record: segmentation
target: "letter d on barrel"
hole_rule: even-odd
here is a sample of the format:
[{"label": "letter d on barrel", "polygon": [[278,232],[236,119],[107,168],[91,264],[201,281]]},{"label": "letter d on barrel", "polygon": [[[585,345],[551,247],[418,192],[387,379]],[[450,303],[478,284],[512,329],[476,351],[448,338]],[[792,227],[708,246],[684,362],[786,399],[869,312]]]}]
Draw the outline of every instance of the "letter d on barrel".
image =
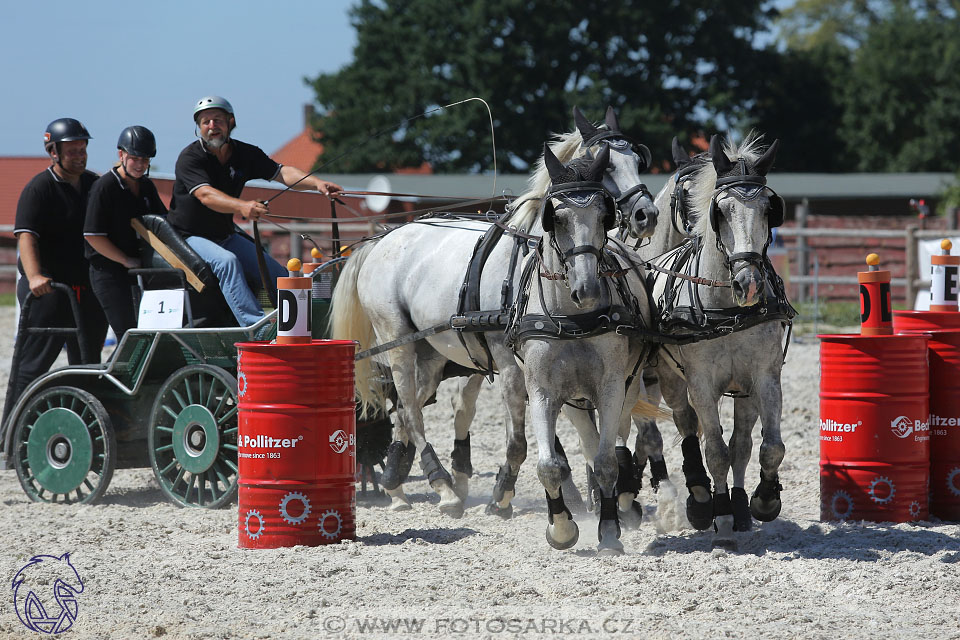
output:
[{"label": "letter d on barrel", "polygon": [[891,271],[881,271],[878,266],[880,260],[878,254],[872,253],[867,256],[866,261],[869,270],[865,272],[858,272],[858,277],[861,306],[861,335],[893,335],[893,330],[890,283],[891,279]]},{"label": "letter d on barrel", "polygon": [[300,271],[301,265],[300,259],[292,258],[287,265],[290,277],[281,277],[277,279],[278,291],[278,305],[277,344],[309,344],[312,338],[311,333],[312,328],[311,315],[311,297],[312,279],[308,277],[303,277]]}]

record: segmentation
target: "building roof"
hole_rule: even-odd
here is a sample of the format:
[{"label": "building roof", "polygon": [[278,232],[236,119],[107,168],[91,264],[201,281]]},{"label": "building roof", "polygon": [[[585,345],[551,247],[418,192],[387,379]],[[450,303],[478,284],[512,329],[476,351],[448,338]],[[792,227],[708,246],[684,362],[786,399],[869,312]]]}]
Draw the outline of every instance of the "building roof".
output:
[{"label": "building roof", "polygon": [[21,191],[33,177],[50,166],[50,156],[0,156],[0,225],[14,225],[17,205]]},{"label": "building roof", "polygon": [[313,132],[309,127],[305,127],[301,132],[270,155],[272,159],[281,164],[295,167],[305,171],[310,171],[314,166],[318,158],[323,152],[323,144],[313,139]]}]

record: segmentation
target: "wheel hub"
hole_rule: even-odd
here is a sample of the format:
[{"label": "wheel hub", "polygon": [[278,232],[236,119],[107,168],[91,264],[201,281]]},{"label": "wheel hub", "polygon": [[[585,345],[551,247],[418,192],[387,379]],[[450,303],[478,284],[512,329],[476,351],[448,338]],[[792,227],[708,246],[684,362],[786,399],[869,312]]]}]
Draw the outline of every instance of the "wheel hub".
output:
[{"label": "wheel hub", "polygon": [[62,407],[48,410],[38,417],[29,434],[27,441],[27,458],[33,474],[41,486],[54,493],[63,494],[69,493],[78,487],[83,482],[91,468],[93,459],[93,443],[86,424],[74,411]]},{"label": "wheel hub", "polygon": [[202,473],[211,467],[216,459],[220,443],[220,437],[215,417],[210,410],[203,406],[194,404],[184,408],[178,415],[173,428],[173,443],[174,453],[178,461],[186,471],[196,474]]}]

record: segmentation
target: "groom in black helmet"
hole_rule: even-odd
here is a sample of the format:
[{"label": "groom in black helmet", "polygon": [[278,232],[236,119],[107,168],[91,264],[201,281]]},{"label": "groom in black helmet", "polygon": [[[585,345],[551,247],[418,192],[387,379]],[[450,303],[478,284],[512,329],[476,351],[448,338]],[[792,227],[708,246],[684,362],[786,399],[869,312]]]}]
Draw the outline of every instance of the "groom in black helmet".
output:
[{"label": "groom in black helmet", "polygon": [[[84,256],[83,226],[88,195],[98,175],[86,170],[88,130],[74,118],[61,118],[49,123],[44,135],[44,147],[51,159],[51,166],[33,178],[21,192],[17,209],[14,232],[17,238],[20,278],[16,289],[21,305],[29,292],[38,298],[32,303],[30,316],[24,320],[33,327],[71,327],[75,323],[69,301],[62,295],[54,294],[50,282],[58,282],[71,286],[78,301],[86,329],[84,339],[92,362],[99,362],[107,325],[104,315],[89,287],[87,262]],[[24,334],[19,368],[11,372],[10,390],[4,410],[6,414],[27,385],[50,368],[66,342],[70,364],[82,363],[77,339],[60,334]]]}]

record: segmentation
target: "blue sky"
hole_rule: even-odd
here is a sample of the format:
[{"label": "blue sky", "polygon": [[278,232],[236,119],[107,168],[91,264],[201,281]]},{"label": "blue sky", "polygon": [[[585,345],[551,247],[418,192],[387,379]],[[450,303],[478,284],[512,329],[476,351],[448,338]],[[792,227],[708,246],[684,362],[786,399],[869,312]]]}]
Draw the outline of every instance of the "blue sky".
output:
[{"label": "blue sky", "polygon": [[356,35],[347,18],[348,0],[279,0],[272,2],[233,0],[126,2],[107,0],[82,3],[59,0],[25,1],[2,0],[0,15],[0,155],[43,155],[42,139],[46,124],[59,117],[76,117],[91,131],[88,168],[102,173],[115,162],[117,136],[126,125],[146,125],[158,138],[158,153],[153,170],[172,174],[178,152],[193,139],[192,106],[202,95],[219,94],[231,101],[237,114],[236,138],[256,144],[270,154],[302,130],[303,106],[314,95],[302,78],[338,70],[351,60]]}]

